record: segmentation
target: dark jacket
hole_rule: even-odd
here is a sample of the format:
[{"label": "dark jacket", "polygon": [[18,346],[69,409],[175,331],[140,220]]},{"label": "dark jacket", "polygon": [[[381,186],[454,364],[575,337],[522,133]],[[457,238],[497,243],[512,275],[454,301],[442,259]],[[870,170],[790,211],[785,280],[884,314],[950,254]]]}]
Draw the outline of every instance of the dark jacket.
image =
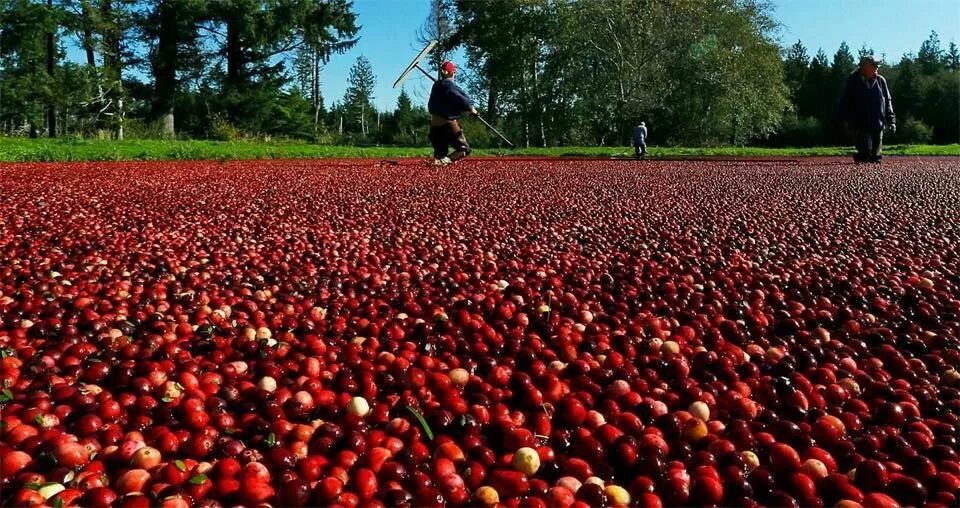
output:
[{"label": "dark jacket", "polygon": [[647,135],[647,127],[639,125],[634,128],[633,133],[633,145],[640,145],[645,143]]},{"label": "dark jacket", "polygon": [[435,82],[432,88],[428,104],[428,109],[431,114],[443,117],[449,120],[458,119],[462,113],[471,109],[472,103],[463,90],[450,79],[443,79]]},{"label": "dark jacket", "polygon": [[852,73],[845,81],[838,106],[837,113],[840,119],[849,123],[851,127],[862,130],[880,130],[886,125],[891,125],[895,123],[895,117],[890,93],[885,78],[878,74],[874,80],[865,79],[859,70]]}]

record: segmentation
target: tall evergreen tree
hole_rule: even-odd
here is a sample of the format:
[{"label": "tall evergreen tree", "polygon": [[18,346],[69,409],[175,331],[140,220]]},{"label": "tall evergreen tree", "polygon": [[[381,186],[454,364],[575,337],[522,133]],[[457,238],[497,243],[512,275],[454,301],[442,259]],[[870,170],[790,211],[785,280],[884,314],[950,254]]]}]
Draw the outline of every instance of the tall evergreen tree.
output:
[{"label": "tall evergreen tree", "polygon": [[384,138],[388,142],[409,145],[421,144],[425,139],[424,135],[429,121],[429,116],[424,108],[414,106],[410,96],[405,89],[401,89],[395,109],[390,116]]},{"label": "tall evergreen tree", "polygon": [[101,76],[102,80],[102,90],[98,101],[104,104],[103,110],[109,119],[107,125],[117,139],[124,139],[124,120],[129,104],[125,106],[124,102],[128,96],[124,81],[124,73],[132,57],[132,49],[128,39],[134,26],[135,11],[137,7],[137,0],[99,0],[96,29],[102,60]]},{"label": "tall evergreen tree", "polygon": [[935,74],[944,67],[944,52],[941,46],[939,36],[935,31],[931,31],[930,35],[922,44],[917,54],[916,60],[920,67],[921,72],[925,75],[931,75]]},{"label": "tall evergreen tree", "polygon": [[[60,26],[60,16],[58,10],[55,9],[53,0],[46,0],[47,14],[46,39],[46,69],[48,81],[52,83],[55,79],[56,66],[59,59],[57,44],[57,36]],[[53,138],[57,136],[57,116],[56,112],[54,94],[50,93],[47,98],[47,123],[48,137]]]},{"label": "tall evergreen tree", "polygon": [[956,72],[956,71],[960,70],[960,49],[955,42],[951,42],[945,55],[945,64],[948,70]]},{"label": "tall evergreen tree", "polygon": [[800,92],[805,82],[810,59],[806,48],[799,39],[787,52],[784,59],[784,75],[787,86],[790,91],[793,104],[796,105],[799,99]]},{"label": "tall evergreen tree", "polygon": [[374,97],[373,93],[376,83],[376,78],[369,60],[361,54],[358,58],[350,70],[347,89],[343,101],[344,108],[348,117],[347,124],[351,130],[355,127],[359,128],[359,132],[364,135],[368,134],[370,121],[376,114],[373,105]]},{"label": "tall evergreen tree", "polygon": [[151,98],[151,118],[161,122],[163,135],[172,137],[175,133],[175,114],[176,98],[185,74],[196,73],[198,68],[202,63],[198,57],[204,53],[200,43],[199,24],[203,18],[204,1],[199,0],[159,0],[141,22],[143,31],[150,39],[155,41],[150,53],[150,67],[154,79],[153,94]]},{"label": "tall evergreen tree", "polygon": [[849,47],[846,42],[841,42],[840,46],[834,55],[831,66],[831,73],[835,82],[838,86],[845,78],[855,70],[857,66]]},{"label": "tall evergreen tree", "polygon": [[290,55],[303,46],[314,46],[323,58],[335,51],[345,49],[355,41],[354,36],[358,30],[351,2],[347,0],[291,0],[280,2],[261,0],[210,0],[207,4],[208,20],[203,29],[212,36],[210,45],[219,46],[219,52],[225,59],[226,72],[222,77],[222,100],[227,119],[251,131],[270,131],[275,107],[281,91],[287,80],[285,71]]},{"label": "tall evergreen tree", "polygon": [[904,123],[907,118],[916,116],[922,100],[921,72],[919,68],[919,63],[906,54],[898,64],[896,74],[890,85],[895,108]]},{"label": "tall evergreen tree", "polygon": [[811,60],[804,78],[803,84],[798,95],[796,104],[798,113],[800,117],[812,116],[823,122],[829,121],[832,114],[833,101],[838,90],[833,86],[832,77],[827,54],[820,48],[817,53]]},{"label": "tall evergreen tree", "polygon": [[393,115],[398,127],[398,130],[402,131],[413,126],[415,118],[415,112],[411,98],[405,89],[401,89],[401,94],[398,96],[397,105]]},{"label": "tall evergreen tree", "polygon": [[12,0],[0,6],[0,28],[2,35],[0,42],[0,59],[2,63],[3,75],[0,81],[0,113],[12,129],[17,129],[33,137],[38,137],[45,122],[49,122],[57,89],[54,72],[50,68],[52,57],[54,65],[60,58],[59,48],[51,43],[50,36],[58,31],[57,11],[51,3],[26,0]]}]

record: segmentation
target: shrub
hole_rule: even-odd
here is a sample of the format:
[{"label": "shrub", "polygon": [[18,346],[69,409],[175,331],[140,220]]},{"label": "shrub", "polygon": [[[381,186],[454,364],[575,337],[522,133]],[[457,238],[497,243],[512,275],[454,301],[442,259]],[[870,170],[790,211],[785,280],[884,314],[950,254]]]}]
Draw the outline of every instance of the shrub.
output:
[{"label": "shrub", "polygon": [[129,118],[124,121],[124,138],[128,140],[159,139],[163,139],[167,138],[163,130],[163,125],[161,121],[148,121],[141,119]]},{"label": "shrub", "polygon": [[217,116],[212,123],[210,134],[211,139],[222,141],[237,141],[243,137],[243,133],[235,126],[227,120],[221,117]]},{"label": "shrub", "polygon": [[814,117],[798,117],[791,114],[785,115],[778,131],[763,142],[758,144],[779,147],[804,147],[824,145],[826,133],[820,121]]},{"label": "shrub", "polygon": [[891,140],[903,144],[928,144],[933,138],[933,129],[920,120],[909,118],[902,124],[898,125],[898,130]]}]

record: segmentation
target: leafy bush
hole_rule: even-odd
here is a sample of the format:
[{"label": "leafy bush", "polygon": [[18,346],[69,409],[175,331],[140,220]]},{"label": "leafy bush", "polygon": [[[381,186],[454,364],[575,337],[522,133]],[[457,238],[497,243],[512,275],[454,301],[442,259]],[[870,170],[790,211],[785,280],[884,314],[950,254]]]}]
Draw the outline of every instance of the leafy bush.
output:
[{"label": "leafy bush", "polygon": [[213,120],[210,135],[211,139],[222,141],[235,141],[240,140],[243,136],[242,132],[235,126],[227,120],[218,116]]},{"label": "leafy bush", "polygon": [[903,144],[920,144],[929,143],[933,138],[933,129],[920,120],[912,118],[908,118],[904,123],[898,126],[898,130],[891,140]]},{"label": "leafy bush", "polygon": [[777,132],[759,145],[779,147],[804,146],[817,146],[826,144],[826,132],[820,120],[814,117],[799,117],[795,115],[789,114],[784,116],[783,121]]},{"label": "leafy bush", "polygon": [[163,130],[162,122],[154,121],[150,122],[143,119],[129,118],[124,121],[124,138],[132,140],[159,139],[163,139],[166,137]]}]

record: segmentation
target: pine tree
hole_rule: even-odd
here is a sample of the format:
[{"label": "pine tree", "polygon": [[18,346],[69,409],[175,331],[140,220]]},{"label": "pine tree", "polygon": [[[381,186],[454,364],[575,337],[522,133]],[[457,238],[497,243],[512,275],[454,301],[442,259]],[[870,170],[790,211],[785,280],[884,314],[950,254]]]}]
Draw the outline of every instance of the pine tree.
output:
[{"label": "pine tree", "polygon": [[[404,88],[402,89],[397,101],[397,106],[393,116],[397,132],[405,137],[409,137],[411,141],[415,141],[416,130],[418,117],[418,111],[414,107],[411,98]],[[425,119],[426,115],[419,115]]]},{"label": "pine tree", "polygon": [[144,16],[140,23],[143,33],[156,41],[156,47],[150,56],[151,71],[154,78],[154,87],[151,99],[151,117],[156,121],[161,121],[163,135],[170,137],[175,135],[175,98],[181,87],[179,76],[197,74],[202,71],[203,59],[203,52],[199,42],[198,26],[203,16],[203,5],[201,0],[159,0],[153,9]]},{"label": "pine tree", "polygon": [[824,124],[830,126],[827,130],[829,139],[834,142],[838,142],[842,139],[843,133],[842,129],[831,121],[834,115],[836,107],[836,98],[844,83],[845,79],[858,68],[847,42],[843,41],[834,56],[830,69],[830,78],[824,87],[820,90],[818,112],[818,116]]},{"label": "pine tree", "polygon": [[784,61],[784,68],[785,80],[790,92],[793,104],[796,105],[798,101],[800,92],[805,80],[809,64],[809,58],[806,47],[798,40],[787,52]]},{"label": "pine tree", "polygon": [[311,46],[327,55],[347,48],[355,42],[354,36],[358,30],[351,3],[346,1],[288,0],[281,2],[258,0],[210,0],[205,3],[210,25],[209,46],[216,47],[225,60],[226,75],[222,77],[222,103],[229,119],[248,130],[264,132],[271,130],[275,116],[273,110],[288,79],[285,67],[296,50],[304,46]]},{"label": "pine tree", "polygon": [[811,61],[799,101],[798,108],[801,116],[812,116],[818,119],[822,125],[827,125],[831,120],[834,112],[837,95],[839,91],[839,85],[835,85],[832,80],[832,73],[826,54],[821,48]]},{"label": "pine tree", "polygon": [[917,61],[923,74],[928,76],[935,74],[942,69],[945,63],[944,54],[938,35],[935,31],[931,31],[930,35],[922,44],[917,55]]},{"label": "pine tree", "polygon": [[32,137],[38,137],[45,123],[49,123],[50,115],[59,85],[50,69],[51,57],[54,64],[59,61],[61,54],[59,47],[50,45],[50,36],[58,31],[57,9],[46,2],[37,2],[26,0],[17,0],[0,4],[0,30],[3,36],[0,57],[2,68],[0,75],[0,114],[11,128],[21,129]]},{"label": "pine tree", "polygon": [[133,57],[129,40],[134,23],[136,6],[134,0],[99,0],[96,31],[99,36],[100,48],[103,64],[101,68],[103,77],[103,100],[111,119],[109,123],[115,137],[122,140],[124,136],[124,120],[128,106],[123,105],[128,96],[124,81],[124,74]]},{"label": "pine tree", "polygon": [[856,69],[857,65],[846,42],[842,42],[834,56],[831,66],[831,73],[835,82],[838,84]]},{"label": "pine tree", "polygon": [[401,92],[398,98],[396,109],[394,113],[394,117],[397,121],[398,127],[402,130],[409,125],[412,124],[414,112],[412,101],[405,89],[401,89]]},{"label": "pine tree", "polygon": [[905,55],[897,66],[896,78],[890,87],[893,98],[895,110],[905,123],[907,118],[914,117],[918,114],[922,98],[922,79],[919,62]]},{"label": "pine tree", "polygon": [[951,42],[945,56],[945,64],[948,70],[955,72],[960,70],[960,50],[955,42]]},{"label": "pine tree", "polygon": [[370,131],[367,124],[369,118],[376,116],[373,110],[373,93],[376,83],[376,79],[371,64],[365,56],[361,55],[351,68],[348,80],[348,87],[344,99],[344,107],[348,113],[347,125],[354,127],[358,126],[361,133],[365,135]]}]

